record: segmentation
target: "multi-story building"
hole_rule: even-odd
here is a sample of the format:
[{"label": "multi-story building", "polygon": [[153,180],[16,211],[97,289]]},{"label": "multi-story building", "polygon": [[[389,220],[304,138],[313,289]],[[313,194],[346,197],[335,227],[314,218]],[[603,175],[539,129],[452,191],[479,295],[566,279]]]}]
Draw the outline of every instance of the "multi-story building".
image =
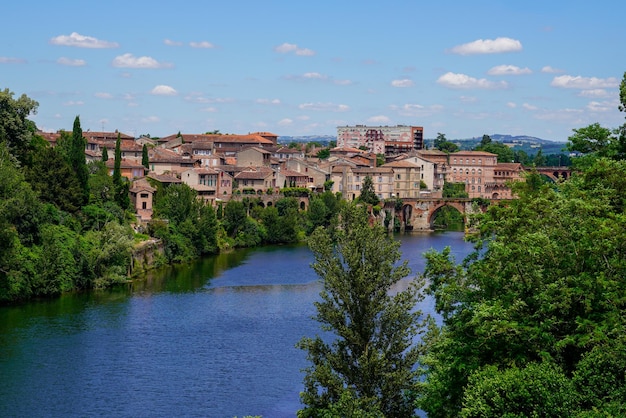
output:
[{"label": "multi-story building", "polygon": [[404,152],[408,152],[412,150],[419,150],[423,148],[423,127],[402,125],[392,126],[375,126],[358,125],[354,126],[345,126],[337,127],[337,148],[357,148],[364,147],[368,151],[376,154],[395,155]]},{"label": "multi-story building", "polygon": [[388,167],[359,167],[345,163],[336,165],[331,170],[330,178],[333,182],[332,191],[341,193],[344,199],[351,200],[355,200],[360,196],[363,183],[366,177],[371,177],[374,191],[381,200],[394,197],[394,172],[392,168]]},{"label": "multi-story building", "polygon": [[394,177],[393,181],[395,197],[404,198],[415,198],[419,197],[421,176],[420,175],[420,166],[410,161],[405,160],[401,161],[392,161],[381,166],[384,168],[392,168]]}]

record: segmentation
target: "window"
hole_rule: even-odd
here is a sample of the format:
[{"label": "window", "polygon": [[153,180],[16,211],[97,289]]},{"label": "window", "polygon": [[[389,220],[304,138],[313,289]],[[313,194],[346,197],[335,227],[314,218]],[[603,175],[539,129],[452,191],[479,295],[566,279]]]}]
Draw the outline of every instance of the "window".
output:
[{"label": "window", "polygon": [[478,186],[478,192],[481,192],[481,186]]},{"label": "window", "polygon": [[140,196],[142,198],[148,198],[148,194],[146,193],[141,193]]},{"label": "window", "polygon": [[147,209],[147,202],[143,201],[145,202],[142,202],[142,209],[145,209],[143,210]]},{"label": "window", "polygon": [[378,186],[378,191],[382,191],[382,186],[380,183]]},{"label": "window", "polygon": [[380,184],[383,180],[382,176],[379,176],[378,179],[378,181]]},{"label": "window", "polygon": [[399,189],[400,189],[400,183],[397,183],[397,184],[396,188]]},{"label": "window", "polygon": [[396,177],[397,180],[400,180],[401,178],[401,174],[397,174]]}]

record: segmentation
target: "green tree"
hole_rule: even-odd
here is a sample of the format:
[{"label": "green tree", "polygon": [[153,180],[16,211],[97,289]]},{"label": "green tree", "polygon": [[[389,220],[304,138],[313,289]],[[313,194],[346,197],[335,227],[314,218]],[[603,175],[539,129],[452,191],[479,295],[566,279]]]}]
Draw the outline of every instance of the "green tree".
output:
[{"label": "green tree", "polygon": [[466,187],[465,183],[461,183],[445,182],[443,188],[442,193],[442,197],[447,198],[468,198],[469,196],[466,191]]},{"label": "green tree", "polygon": [[231,237],[236,237],[240,228],[244,226],[247,216],[246,210],[244,205],[242,202],[234,200],[230,200],[224,208],[223,215],[222,224],[227,235]]},{"label": "green tree", "polygon": [[584,154],[596,154],[601,157],[607,157],[611,156],[611,143],[613,142],[611,130],[603,127],[597,122],[586,127],[573,130],[574,134],[568,137],[567,149],[570,151],[575,151]]},{"label": "green tree", "polygon": [[299,417],[320,416],[330,410],[338,412],[336,416],[348,416],[349,411],[336,411],[341,402],[355,407],[368,416],[409,417],[414,415],[413,396],[418,385],[416,366],[419,348],[412,343],[420,328],[419,319],[421,313],[414,309],[419,297],[417,281],[409,282],[407,289],[392,294],[392,289],[410,272],[406,262],[400,264],[399,242],[392,240],[380,226],[369,227],[364,208],[349,204],[342,210],[338,228],[334,231],[318,227],[309,240],[309,245],[315,256],[315,262],[312,266],[322,281],[321,301],[315,303],[317,310],[316,319],[335,341],[320,337],[302,339],[297,346],[307,351],[307,357],[311,364],[307,369],[301,399],[305,407],[298,413]]},{"label": "green tree", "polygon": [[378,204],[380,200],[376,194],[374,188],[373,182],[371,176],[366,176],[363,181],[360,195],[358,199],[361,202],[368,204],[374,205]]},{"label": "green tree", "polygon": [[0,90],[0,142],[6,143],[11,153],[22,162],[26,160],[27,155],[35,129],[35,125],[26,118],[31,114],[37,114],[38,103],[23,94],[17,99],[13,99],[14,93],[8,89]]},{"label": "green tree", "polygon": [[122,158],[121,153],[121,138],[119,133],[118,133],[115,146],[114,157],[114,168],[112,176],[113,178],[113,183],[117,189],[122,184],[121,165]]},{"label": "green tree", "polygon": [[622,81],[619,86],[619,100],[620,104],[618,105],[618,109],[622,112],[626,112],[626,72],[624,72],[624,77],[622,77]]},{"label": "green tree", "polygon": [[481,147],[490,144],[492,141],[491,137],[489,135],[485,134],[482,137],[480,144]]},{"label": "green tree", "polygon": [[384,154],[376,154],[376,165],[377,167],[381,166],[386,163],[386,159]]},{"label": "green tree", "polygon": [[543,154],[542,150],[540,148],[537,153],[533,159],[533,162],[534,166],[538,167],[545,166],[546,164],[546,158]]},{"label": "green tree", "polygon": [[130,199],[129,194],[130,186],[129,182],[121,173],[121,163],[122,159],[121,152],[121,139],[119,131],[118,133],[115,148],[113,177],[114,193],[114,201],[124,210],[130,209]]},{"label": "green tree", "polygon": [[329,148],[324,148],[320,150],[319,150],[317,154],[317,158],[322,159],[328,159],[330,156],[330,152]]},{"label": "green tree", "polygon": [[482,146],[483,142],[481,140],[481,145],[473,149],[476,151],[482,151],[492,153],[497,155],[497,161],[502,163],[505,162],[512,162],[515,158],[513,150],[500,142],[495,142],[491,141],[487,142]]},{"label": "green tree", "polygon": [[72,135],[71,145],[69,149],[68,157],[70,165],[74,171],[77,179],[82,191],[82,199],[81,206],[87,203],[89,198],[89,174],[86,162],[85,151],[86,141],[83,136],[83,132],[81,128],[79,116],[76,116],[74,121]]},{"label": "green tree", "polygon": [[318,227],[323,226],[327,226],[327,221],[328,209],[322,198],[318,196],[314,196],[310,201],[310,202],[307,214],[308,220],[308,224],[307,233],[310,234]]},{"label": "green tree", "polygon": [[[597,347],[606,347],[625,333],[626,285],[623,278],[626,274],[626,223],[624,195],[626,183],[626,162],[599,158],[594,164],[567,182],[555,185],[544,184],[538,173],[531,173],[525,181],[516,183],[512,188],[519,198],[504,205],[491,205],[486,213],[478,216],[479,231],[474,238],[478,250],[462,264],[456,264],[449,250],[427,253],[427,264],[424,274],[430,284],[426,291],[434,296],[436,309],[443,319],[443,327],[432,326],[424,339],[426,355],[422,358],[425,374],[423,390],[418,406],[427,412],[429,417],[459,417],[465,399],[476,384],[470,377],[489,366],[496,367],[503,375],[481,376],[485,379],[519,380],[524,377],[511,368],[522,369],[533,363],[551,362],[569,378],[580,370],[587,355]],[[544,392],[546,402],[557,401]]]},{"label": "green tree", "polygon": [[104,146],[102,152],[102,156],[101,161],[106,163],[107,162],[109,158],[108,155],[108,151],[106,147],[107,146]]},{"label": "green tree", "polygon": [[146,144],[144,144],[142,148],[142,165],[147,169],[149,169],[150,165],[149,164],[149,158],[148,149]]},{"label": "green tree", "polygon": [[438,133],[434,141],[434,148],[441,151],[448,153],[452,153],[458,151],[459,149],[458,145],[446,139],[446,135],[442,133]]},{"label": "green tree", "polygon": [[530,363],[523,368],[513,367],[501,370],[494,366],[488,366],[471,376],[465,394],[460,417],[465,418],[536,417],[557,418],[574,416],[577,409],[575,392],[571,380],[555,365],[548,362]]},{"label": "green tree", "polygon": [[33,165],[25,171],[26,177],[32,186],[33,189],[39,193],[39,199],[44,202],[52,203],[62,210],[72,213],[76,213],[85,203],[84,196],[84,190],[81,186],[73,168],[58,150],[54,148],[48,147],[36,153],[32,157]]}]

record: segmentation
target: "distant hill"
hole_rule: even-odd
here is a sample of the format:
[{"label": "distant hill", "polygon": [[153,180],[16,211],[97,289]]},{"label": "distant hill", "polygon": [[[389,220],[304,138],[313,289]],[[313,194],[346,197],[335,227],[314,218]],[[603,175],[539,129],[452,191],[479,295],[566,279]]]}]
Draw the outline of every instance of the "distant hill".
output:
[{"label": "distant hill", "polygon": [[[541,149],[543,155],[567,153],[565,149],[566,144],[563,142],[559,142],[526,135],[519,135],[515,136],[506,134],[494,134],[490,136],[493,142],[500,142],[508,146],[514,150],[521,150],[530,155],[534,155]],[[482,136],[469,139],[458,139],[450,140],[458,145],[462,150],[469,150],[475,148],[482,141]],[[430,146],[434,142],[433,138],[425,142]]]},{"label": "distant hill", "polygon": [[299,143],[308,142],[318,142],[323,146],[327,146],[332,141],[336,141],[336,136],[332,135],[312,135],[308,136],[278,136],[278,143],[283,144],[288,144],[294,142],[301,142]]}]

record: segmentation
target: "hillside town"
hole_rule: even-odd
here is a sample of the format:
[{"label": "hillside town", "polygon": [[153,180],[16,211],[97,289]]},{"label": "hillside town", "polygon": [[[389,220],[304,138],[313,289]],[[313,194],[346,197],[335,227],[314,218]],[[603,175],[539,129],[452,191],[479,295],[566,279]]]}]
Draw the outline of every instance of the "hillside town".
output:
[{"label": "hillside town", "polygon": [[[101,161],[104,152],[109,157],[106,163],[112,174],[114,163],[113,157],[118,135],[121,141],[121,174],[131,182],[130,192],[132,204],[140,222],[150,220],[152,215],[152,200],[155,182],[162,184],[184,183],[197,192],[198,196],[214,206],[230,200],[233,196],[277,194],[284,187],[299,187],[314,191],[322,191],[326,188],[348,200],[358,199],[364,178],[371,177],[378,199],[411,198],[441,198],[444,182],[465,183],[465,190],[470,198],[503,199],[511,198],[511,191],[506,183],[522,179],[523,166],[519,163],[498,163],[496,154],[479,151],[458,151],[450,154],[437,150],[424,148],[423,128],[418,126],[356,126],[338,127],[336,147],[330,149],[328,158],[318,158],[319,147],[286,147],[278,144],[278,135],[268,132],[256,132],[245,134],[223,134],[215,133],[197,134],[179,133],[155,139],[145,136],[137,138],[121,132],[82,132],[86,141],[85,154],[87,161]],[[54,146],[61,133],[39,133]],[[145,144],[148,150],[149,167],[142,166],[142,149]]]}]

